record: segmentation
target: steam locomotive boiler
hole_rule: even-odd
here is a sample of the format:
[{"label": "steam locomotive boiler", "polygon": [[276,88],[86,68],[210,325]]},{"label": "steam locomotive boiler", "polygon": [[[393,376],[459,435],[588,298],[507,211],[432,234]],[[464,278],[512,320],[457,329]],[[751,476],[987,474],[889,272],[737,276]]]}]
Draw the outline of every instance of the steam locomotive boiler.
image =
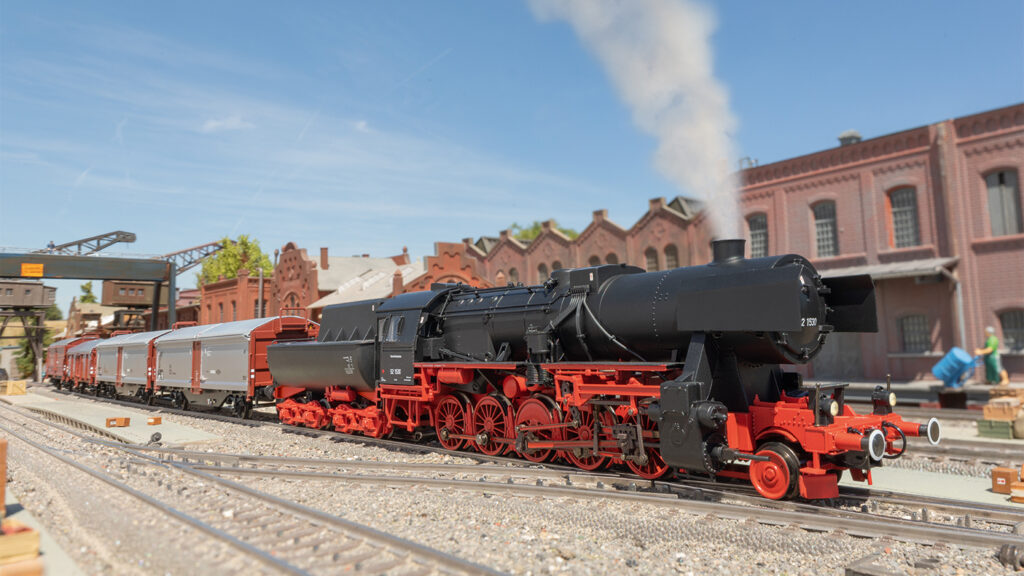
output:
[{"label": "steam locomotive boiler", "polygon": [[939,441],[938,421],[912,425],[891,411],[896,399],[885,390],[876,390],[873,413],[858,415],[844,401],[844,385],[805,387],[798,372],[784,371],[781,365],[806,363],[816,356],[832,332],[876,332],[874,288],[868,275],[823,279],[808,260],[796,255],[743,259],[744,240],[713,241],[711,264],[650,273],[624,264],[555,271],[543,285],[478,289],[462,285],[434,285],[430,291],[326,307],[316,341],[284,342],[268,346],[268,361],[274,381],[263,393],[276,399],[279,416],[286,423],[380,436],[399,430],[418,435],[432,430],[445,448],[496,454],[514,453],[534,462],[562,458],[586,470],[624,464],[641,477],[655,479],[670,473],[748,479],[765,498],[838,496],[838,480],[845,469],[862,481],[885,459],[902,455],[909,435]]}]

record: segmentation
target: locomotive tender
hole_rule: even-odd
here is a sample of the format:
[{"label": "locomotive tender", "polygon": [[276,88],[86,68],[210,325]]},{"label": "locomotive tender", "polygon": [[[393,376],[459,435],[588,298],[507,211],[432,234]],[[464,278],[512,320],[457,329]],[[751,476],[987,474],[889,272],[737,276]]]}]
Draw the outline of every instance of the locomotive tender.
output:
[{"label": "locomotive tender", "polygon": [[417,435],[432,429],[447,450],[470,449],[493,455],[514,452],[533,462],[562,458],[587,471],[622,463],[644,478],[660,478],[675,468],[680,474],[748,479],[765,498],[828,498],[838,496],[838,479],[848,469],[856,480],[870,480],[870,469],[904,452],[908,435],[939,442],[939,422],[909,423],[891,411],[896,398],[885,389],[875,390],[873,413],[860,415],[844,402],[844,385],[804,387],[798,373],[782,370],[781,365],[808,363],[820,350],[831,332],[877,332],[873,285],[868,275],[823,279],[810,262],[796,254],[744,260],[744,240],[714,241],[712,263],[651,273],[624,264],[555,271],[543,285],[479,289],[463,285],[436,285],[429,291],[326,307],[316,341],[279,342],[266,347],[273,383],[259,392],[276,400],[279,417],[285,423],[381,437],[400,430]]}]

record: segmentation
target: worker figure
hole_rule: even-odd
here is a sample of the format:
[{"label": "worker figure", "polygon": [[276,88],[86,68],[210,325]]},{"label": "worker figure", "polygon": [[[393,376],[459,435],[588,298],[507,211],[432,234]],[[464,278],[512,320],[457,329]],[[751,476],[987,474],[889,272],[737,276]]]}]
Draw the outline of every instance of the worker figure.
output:
[{"label": "worker figure", "polygon": [[55,245],[53,241],[52,240],[48,242],[47,248],[48,252],[52,253],[54,251],[55,247]]},{"label": "worker figure", "polygon": [[986,327],[986,338],[983,348],[975,349],[975,356],[984,356],[984,361],[986,377],[986,383],[992,385],[996,384],[1005,385],[1009,383],[1008,372],[1001,367],[998,347],[999,341],[992,326]]}]

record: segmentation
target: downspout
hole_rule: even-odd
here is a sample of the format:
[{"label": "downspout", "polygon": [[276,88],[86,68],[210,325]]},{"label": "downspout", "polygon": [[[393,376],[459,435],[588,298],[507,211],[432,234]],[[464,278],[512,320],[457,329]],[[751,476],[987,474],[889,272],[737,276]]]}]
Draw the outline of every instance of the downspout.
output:
[{"label": "downspout", "polygon": [[966,345],[966,339],[964,317],[963,300],[961,284],[955,274],[951,273],[945,266],[938,267],[939,273],[953,283],[956,294],[956,308],[959,340],[957,344],[963,349]]},{"label": "downspout", "polygon": [[258,300],[256,318],[263,318],[264,285],[264,272],[262,266],[260,266],[259,271],[258,296]]}]

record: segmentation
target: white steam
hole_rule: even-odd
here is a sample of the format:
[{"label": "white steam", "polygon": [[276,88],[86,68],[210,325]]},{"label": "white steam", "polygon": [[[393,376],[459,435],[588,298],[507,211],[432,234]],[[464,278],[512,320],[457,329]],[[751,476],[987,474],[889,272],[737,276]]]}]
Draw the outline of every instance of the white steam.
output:
[{"label": "white steam", "polygon": [[601,61],[622,97],[632,111],[634,123],[659,140],[655,161],[657,168],[679,187],[705,201],[718,237],[738,237],[737,185],[731,165],[736,157],[731,136],[738,124],[729,109],[727,90],[713,76],[710,38],[715,26],[713,13],[690,0],[530,0],[531,9],[539,20],[563,19],[569,22],[584,43]]}]

